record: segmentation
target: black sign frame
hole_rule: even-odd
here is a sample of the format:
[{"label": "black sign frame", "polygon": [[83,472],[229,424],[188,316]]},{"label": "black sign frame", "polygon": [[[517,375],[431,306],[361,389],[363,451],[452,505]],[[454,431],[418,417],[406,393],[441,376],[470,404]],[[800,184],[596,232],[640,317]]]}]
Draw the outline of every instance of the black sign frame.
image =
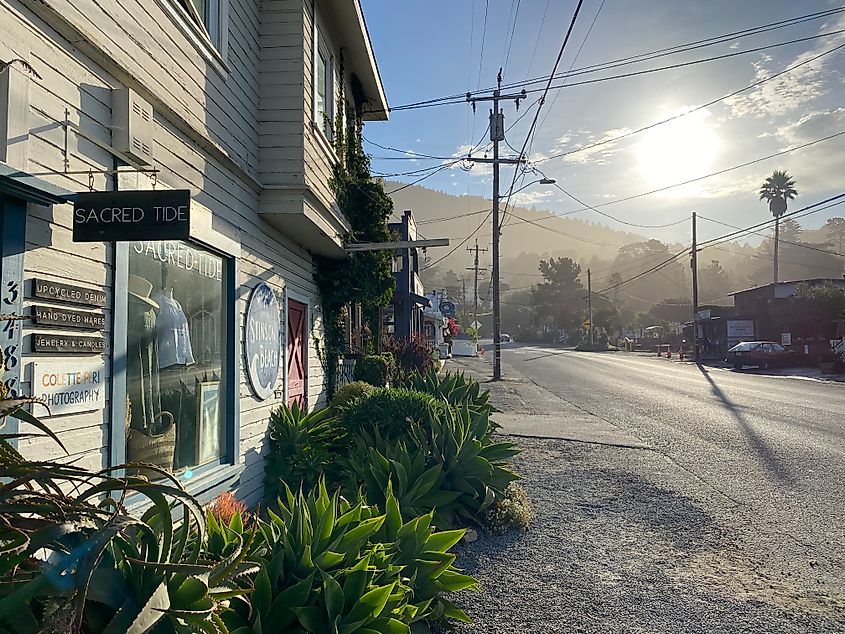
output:
[{"label": "black sign frame", "polygon": [[98,242],[152,240],[186,240],[190,238],[190,190],[127,190],[103,192],[86,192],[73,194],[73,242]]},{"label": "black sign frame", "polygon": [[103,289],[94,289],[36,277],[32,281],[32,290],[31,297],[56,302],[61,302],[90,307],[105,308],[108,304],[108,295]]},{"label": "black sign frame", "polygon": [[60,307],[54,307],[35,303],[32,307],[32,320],[39,326],[52,326],[71,329],[101,331],[105,329],[106,323],[105,313],[98,311],[83,311]]},{"label": "black sign frame", "polygon": [[43,352],[65,354],[101,354],[106,352],[106,343],[104,338],[100,336],[86,336],[44,333],[32,333],[32,352]]}]

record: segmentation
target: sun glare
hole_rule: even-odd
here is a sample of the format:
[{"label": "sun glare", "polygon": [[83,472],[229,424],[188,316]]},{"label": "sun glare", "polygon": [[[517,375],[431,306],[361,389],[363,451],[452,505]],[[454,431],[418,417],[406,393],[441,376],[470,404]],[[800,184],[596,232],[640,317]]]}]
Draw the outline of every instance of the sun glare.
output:
[{"label": "sun glare", "polygon": [[[714,128],[707,120],[711,114],[705,110],[696,112],[650,130],[638,145],[638,159],[640,172],[651,187],[658,188],[692,179],[710,173],[719,145],[719,140]],[[701,192],[702,184],[694,183],[683,187],[668,190],[665,195],[674,197],[691,195]]]}]

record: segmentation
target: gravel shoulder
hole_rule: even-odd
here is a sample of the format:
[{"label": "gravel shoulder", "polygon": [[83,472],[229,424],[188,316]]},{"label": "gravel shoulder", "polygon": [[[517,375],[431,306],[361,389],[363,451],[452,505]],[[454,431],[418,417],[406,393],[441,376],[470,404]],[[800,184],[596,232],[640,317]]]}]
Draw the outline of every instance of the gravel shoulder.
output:
[{"label": "gravel shoulder", "polygon": [[[460,546],[458,564],[481,581],[482,593],[463,593],[457,602],[473,617],[473,624],[460,627],[461,632],[669,632],[777,632],[792,633],[845,632],[845,597],[829,594],[757,558],[747,546],[743,528],[737,525],[729,501],[649,447],[591,440],[588,434],[569,439],[566,428],[557,438],[523,436],[517,439],[524,452],[514,462],[534,506],[535,518],[528,530],[494,537],[482,533],[477,541]],[[561,404],[557,412],[548,409],[554,402],[540,402],[540,396],[512,381],[485,385],[493,388],[493,401],[510,417],[572,413]],[[481,374],[486,367],[469,361],[458,368]]]}]

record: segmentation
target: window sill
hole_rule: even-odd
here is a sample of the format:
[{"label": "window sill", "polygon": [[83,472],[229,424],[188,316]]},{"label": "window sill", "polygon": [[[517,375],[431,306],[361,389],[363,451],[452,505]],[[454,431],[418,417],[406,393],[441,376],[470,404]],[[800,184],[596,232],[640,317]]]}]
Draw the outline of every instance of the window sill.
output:
[{"label": "window sill", "polygon": [[[194,496],[200,505],[205,505],[209,503],[219,494],[230,489],[238,480],[243,470],[243,466],[239,464],[219,464],[215,465],[208,465],[199,468],[199,472],[186,482],[183,476],[176,476],[190,495]],[[152,505],[145,496],[137,494],[129,497],[126,502],[126,509],[132,515],[140,515]],[[173,484],[164,479],[163,484]]]},{"label": "window sill", "polygon": [[[203,28],[202,30],[183,14],[183,9],[176,5],[173,0],[156,0],[156,2],[193,46],[218,74],[225,80],[231,72],[224,55],[212,42]],[[227,28],[227,25],[220,25]]]},{"label": "window sill", "polygon": [[320,127],[312,122],[311,129],[317,144],[323,152],[329,162],[332,166],[336,165],[340,160],[331,141]]}]

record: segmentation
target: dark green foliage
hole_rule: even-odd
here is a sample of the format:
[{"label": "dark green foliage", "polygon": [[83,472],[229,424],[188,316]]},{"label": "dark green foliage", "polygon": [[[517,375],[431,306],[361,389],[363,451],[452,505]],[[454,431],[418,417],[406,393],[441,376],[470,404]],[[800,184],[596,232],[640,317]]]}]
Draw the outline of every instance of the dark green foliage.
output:
[{"label": "dark green foliage", "polygon": [[[357,303],[362,306],[369,331],[378,333],[378,308],[389,304],[395,288],[395,281],[391,270],[392,255],[390,251],[354,252],[342,260],[319,256],[315,257],[315,278],[319,287],[323,312],[324,342],[321,351],[321,360],[326,371],[329,397],[334,395],[338,358],[344,347],[343,310],[348,303]],[[393,210],[393,203],[385,191],[381,180],[373,180],[370,175],[369,159],[363,150],[361,139],[361,120],[351,121],[345,131],[339,121],[336,150],[342,159],[337,165],[330,183],[340,209],[351,226],[351,233],[347,238],[349,242],[383,242],[392,239],[387,222]],[[368,340],[367,345],[371,349],[375,343]]]},{"label": "dark green foliage", "polygon": [[333,480],[338,477],[337,453],[345,441],[345,432],[339,426],[330,408],[311,412],[300,409],[296,402],[292,408],[282,405],[271,414],[269,428],[270,451],[265,462],[265,480],[268,496],[273,499],[280,491],[284,483],[308,487],[315,486],[322,474]]},{"label": "dark green foliage", "polygon": [[425,373],[435,368],[437,362],[434,350],[427,340],[419,335],[406,339],[388,339],[384,344],[395,359],[397,377],[400,381],[415,373]]},{"label": "dark green foliage", "polygon": [[336,415],[350,404],[356,400],[370,395],[376,389],[372,384],[361,380],[356,380],[352,382],[342,386],[338,389],[329,403],[329,407],[332,415]]},{"label": "dark green foliage", "polygon": [[388,354],[381,354],[377,355],[366,355],[356,361],[354,372],[354,379],[357,381],[363,381],[377,387],[386,387],[395,373],[396,369],[395,362],[392,355]]},{"label": "dark green foliage", "polygon": [[352,403],[339,417],[341,427],[350,435],[354,437],[363,431],[370,432],[377,430],[386,439],[390,440],[406,436],[411,423],[419,423],[426,427],[430,426],[437,417],[442,415],[445,407],[429,395],[401,388],[381,388],[376,390],[368,397]]}]

